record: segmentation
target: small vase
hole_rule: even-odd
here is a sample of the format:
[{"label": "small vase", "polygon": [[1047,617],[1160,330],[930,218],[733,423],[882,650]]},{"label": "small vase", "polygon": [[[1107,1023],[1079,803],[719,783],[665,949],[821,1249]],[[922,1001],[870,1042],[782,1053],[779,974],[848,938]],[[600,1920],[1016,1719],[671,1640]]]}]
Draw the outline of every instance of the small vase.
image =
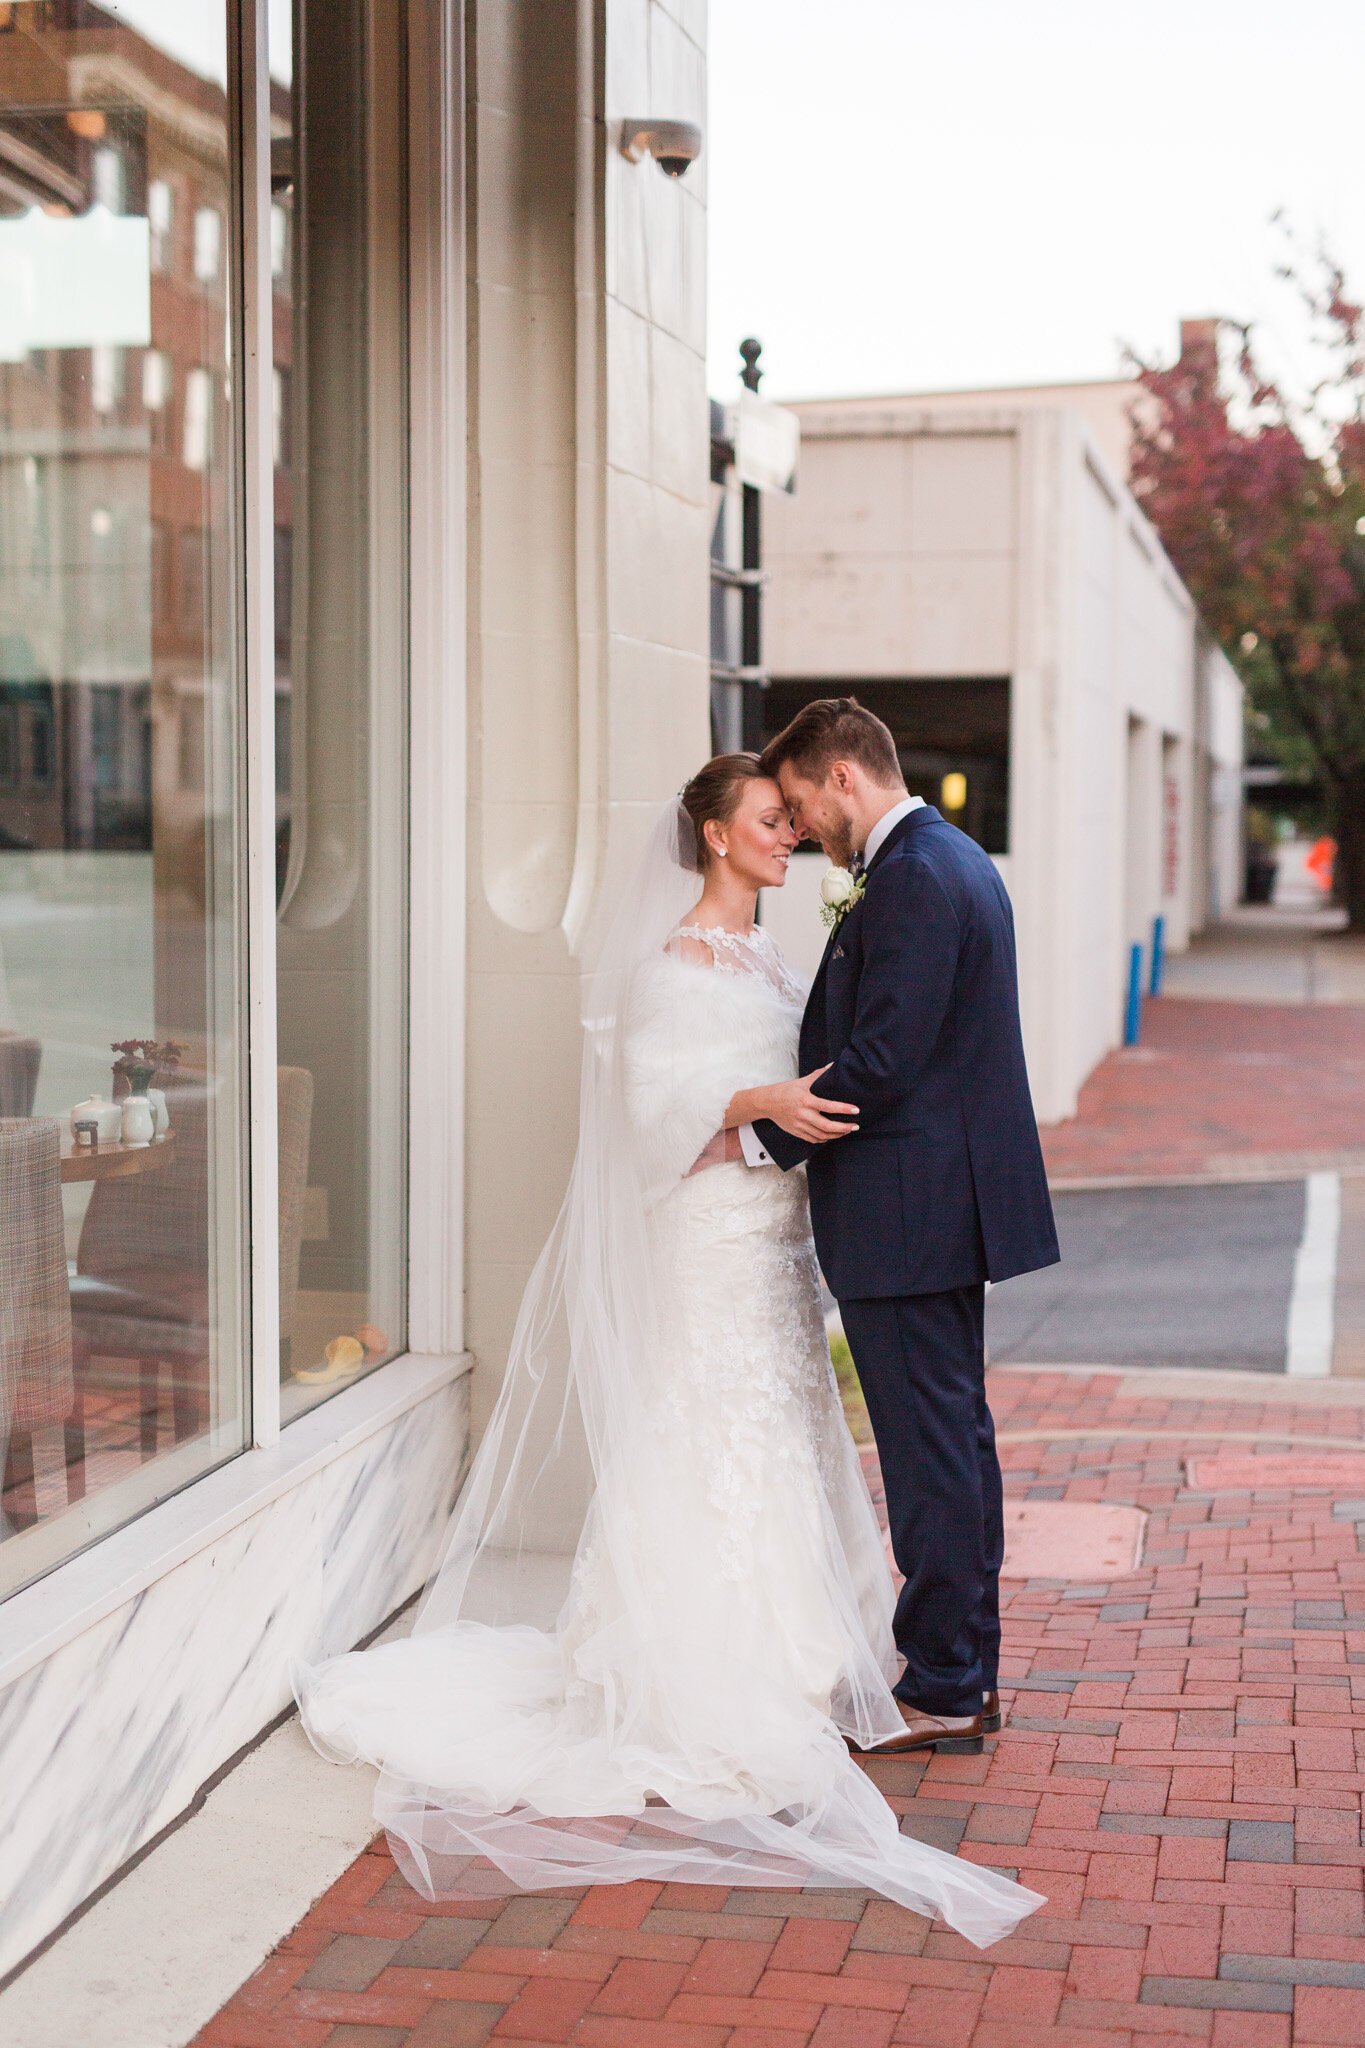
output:
[{"label": "small vase", "polygon": [[156,1066],[151,1060],[131,1054],[125,1053],[114,1063],[113,1076],[114,1098],[120,1101],[128,1094],[145,1094],[156,1073]]},{"label": "small vase", "polygon": [[147,1144],[153,1139],[156,1127],[155,1111],[149,1097],[145,1093],[127,1095],[123,1101],[121,1123],[123,1143]]}]

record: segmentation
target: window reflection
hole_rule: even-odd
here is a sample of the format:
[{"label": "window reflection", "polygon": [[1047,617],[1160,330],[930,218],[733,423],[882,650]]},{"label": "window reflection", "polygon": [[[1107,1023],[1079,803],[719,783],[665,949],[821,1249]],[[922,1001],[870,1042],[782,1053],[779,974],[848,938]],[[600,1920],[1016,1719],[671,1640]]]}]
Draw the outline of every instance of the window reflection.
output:
[{"label": "window reflection", "polygon": [[116,11],[80,0],[0,7],[0,1217],[1,1591],[28,1578],[242,1445],[245,1426],[234,930],[235,481],[231,473],[225,0],[131,0]]}]

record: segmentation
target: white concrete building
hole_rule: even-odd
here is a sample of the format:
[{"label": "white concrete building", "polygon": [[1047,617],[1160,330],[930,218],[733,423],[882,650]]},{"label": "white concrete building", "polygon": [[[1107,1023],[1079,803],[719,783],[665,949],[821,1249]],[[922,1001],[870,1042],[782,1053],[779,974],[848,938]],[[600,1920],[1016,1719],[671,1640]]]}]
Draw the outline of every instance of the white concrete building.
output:
[{"label": "white concrete building", "polygon": [[[799,495],[765,502],[765,664],[774,680],[755,705],[769,734],[812,696],[853,692],[886,719],[896,736],[909,786],[937,803],[949,774],[966,780],[956,818],[996,857],[1016,908],[1025,1039],[1038,1114],[1044,1122],[1074,1114],[1080,1083],[1121,1036],[1131,945],[1141,943],[1147,973],[1156,916],[1173,951],[1240,890],[1241,683],[1200,629],[1191,601],[1115,467],[1131,385],[803,403]],[[821,862],[798,861],[787,886],[762,912],[791,955],[811,966],[822,942],[814,902]]]}]

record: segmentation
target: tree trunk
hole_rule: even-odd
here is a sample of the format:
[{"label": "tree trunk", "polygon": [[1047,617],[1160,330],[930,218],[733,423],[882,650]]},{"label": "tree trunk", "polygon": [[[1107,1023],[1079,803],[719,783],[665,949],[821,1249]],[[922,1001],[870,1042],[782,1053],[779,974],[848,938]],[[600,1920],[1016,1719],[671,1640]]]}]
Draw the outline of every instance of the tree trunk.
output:
[{"label": "tree trunk", "polygon": [[1365,764],[1347,771],[1340,779],[1334,778],[1331,791],[1337,849],[1335,868],[1335,896],[1348,912],[1349,930],[1365,934]]}]

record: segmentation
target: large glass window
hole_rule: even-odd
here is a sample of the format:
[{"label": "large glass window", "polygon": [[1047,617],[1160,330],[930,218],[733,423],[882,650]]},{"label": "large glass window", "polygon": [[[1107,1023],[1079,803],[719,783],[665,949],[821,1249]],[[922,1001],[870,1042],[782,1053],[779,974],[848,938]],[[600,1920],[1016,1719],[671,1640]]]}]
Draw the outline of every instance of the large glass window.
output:
[{"label": "large glass window", "polygon": [[233,220],[224,0],[128,0],[115,11],[80,0],[0,5],[0,1448],[0,1591],[10,1589],[243,1446],[246,1434],[238,862],[241,681]]},{"label": "large glass window", "polygon": [[405,1344],[406,737],[404,307],[400,9],[375,9],[355,0],[271,0],[272,156],[271,268],[274,284],[275,584],[281,1209],[298,1199],[297,1229],[281,1239],[281,1408],[284,1421],[391,1356]]},{"label": "large glass window", "polygon": [[[270,199],[265,247],[249,246],[229,53],[229,0],[0,0],[0,1454],[0,1595],[243,1448],[250,1436],[246,1132],[270,1124],[245,1091],[245,814],[273,801],[276,820],[279,1404],[283,1422],[395,1354],[406,1340],[406,789],[405,318],[402,11],[353,0],[269,0]],[[246,662],[244,601],[252,576],[274,589],[274,790],[249,787],[244,745],[248,691],[270,686]],[[246,382],[272,428],[275,519],[256,560],[244,541]],[[271,282],[275,361],[260,371],[241,345],[244,265]],[[254,1376],[263,1408],[274,1410],[275,1357]]]}]

